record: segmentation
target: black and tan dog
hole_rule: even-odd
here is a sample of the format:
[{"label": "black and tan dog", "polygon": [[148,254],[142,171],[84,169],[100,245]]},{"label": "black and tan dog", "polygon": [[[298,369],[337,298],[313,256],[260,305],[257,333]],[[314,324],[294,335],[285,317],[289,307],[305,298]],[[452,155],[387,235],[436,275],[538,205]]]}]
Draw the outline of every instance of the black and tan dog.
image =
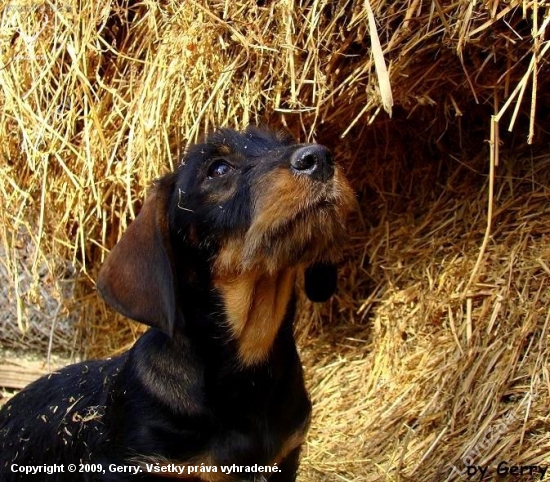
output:
[{"label": "black and tan dog", "polygon": [[[79,363],[40,379],[12,398],[0,412],[0,459],[1,481],[27,480],[28,467],[38,467],[43,475],[35,480],[164,480],[171,477],[197,481],[295,481],[301,447],[309,424],[310,405],[293,336],[295,309],[294,283],[304,271],[306,293],[314,302],[328,299],[336,287],[336,271],[332,263],[339,257],[345,237],[345,220],[355,202],[351,189],[325,147],[315,144],[297,144],[290,138],[252,127],[241,133],[226,128],[209,135],[202,143],[189,147],[179,170],[158,180],[141,211],[108,257],[99,275],[98,288],[105,301],[125,316],[151,326],[129,352],[111,360]],[[55,463],[64,471],[45,476],[44,471]],[[68,473],[68,464],[74,464],[78,473]]]}]

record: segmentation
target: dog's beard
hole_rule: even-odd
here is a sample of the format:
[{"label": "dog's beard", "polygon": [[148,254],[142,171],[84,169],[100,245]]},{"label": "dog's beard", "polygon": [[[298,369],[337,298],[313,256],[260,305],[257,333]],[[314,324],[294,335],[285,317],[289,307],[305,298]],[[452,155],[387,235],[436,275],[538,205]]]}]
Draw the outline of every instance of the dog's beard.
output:
[{"label": "dog's beard", "polygon": [[274,177],[274,184],[270,186],[265,184],[261,186],[266,192],[259,195],[252,221],[248,229],[243,233],[227,239],[221,244],[216,261],[216,269],[220,272],[237,274],[246,271],[254,270],[271,273],[299,265],[305,266],[318,262],[334,263],[341,258],[343,246],[347,240],[346,222],[349,214],[356,205],[354,194],[347,182],[337,169],[332,181],[324,184],[314,183],[307,178],[293,175],[283,172]]},{"label": "dog's beard", "polygon": [[267,272],[273,272],[299,264],[306,265],[316,262],[336,262],[341,256],[341,248],[347,239],[344,221],[333,208],[321,207],[312,207],[306,212],[301,212],[293,219],[274,228],[261,233],[248,233],[244,241],[242,253],[242,264],[244,269],[249,268],[260,262]]},{"label": "dog's beard", "polygon": [[253,270],[270,273],[274,273],[283,269],[300,265],[306,266],[316,262],[334,263],[342,257],[342,246],[347,242],[347,232],[345,224],[347,216],[347,210],[343,211],[336,206],[320,203],[300,212],[291,218],[287,218],[262,231],[250,229],[242,236],[227,240],[221,248],[216,261],[217,269],[222,272],[231,272],[236,273]]}]

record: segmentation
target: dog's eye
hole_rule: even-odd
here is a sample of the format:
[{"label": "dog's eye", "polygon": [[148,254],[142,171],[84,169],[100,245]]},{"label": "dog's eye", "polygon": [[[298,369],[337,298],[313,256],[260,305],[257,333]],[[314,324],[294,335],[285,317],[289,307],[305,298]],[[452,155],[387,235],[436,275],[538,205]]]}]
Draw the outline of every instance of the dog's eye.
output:
[{"label": "dog's eye", "polygon": [[219,160],[212,163],[209,168],[207,174],[208,178],[217,178],[225,175],[234,170],[233,166],[222,160]]}]

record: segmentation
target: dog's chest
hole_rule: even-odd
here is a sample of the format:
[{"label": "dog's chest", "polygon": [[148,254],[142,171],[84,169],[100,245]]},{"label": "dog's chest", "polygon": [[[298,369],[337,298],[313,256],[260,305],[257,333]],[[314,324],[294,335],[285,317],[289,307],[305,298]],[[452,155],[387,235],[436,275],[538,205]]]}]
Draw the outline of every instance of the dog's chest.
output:
[{"label": "dog's chest", "polygon": [[175,415],[171,412],[164,421],[160,416],[164,412],[156,406],[155,419],[150,418],[155,402],[150,399],[151,405],[136,406],[132,392],[126,392],[127,403],[117,403],[127,415],[132,407],[132,421],[124,429],[128,437],[122,443],[129,447],[133,455],[128,463],[135,463],[143,467],[165,467],[171,471],[186,470],[191,466],[212,468],[196,474],[197,480],[209,482],[249,480],[228,468],[233,466],[242,468],[255,466],[271,467],[282,462],[291,452],[302,444],[309,424],[310,404],[299,370],[292,370],[293,376],[286,375],[283,382],[274,384],[270,377],[254,377],[247,380],[239,379],[228,379],[223,383],[216,383],[212,389],[203,387],[201,402],[203,409],[200,413]]},{"label": "dog's chest", "polygon": [[295,430],[284,435],[274,430],[260,430],[243,432],[232,430],[219,431],[203,446],[202,450],[182,458],[177,457],[171,458],[145,455],[131,460],[132,465],[137,463],[146,472],[166,471],[164,476],[170,478],[181,478],[177,474],[193,476],[192,480],[198,482],[245,482],[249,481],[260,482],[269,480],[269,476],[280,471],[279,466],[283,465],[285,459],[304,442],[309,420],[305,419]]}]

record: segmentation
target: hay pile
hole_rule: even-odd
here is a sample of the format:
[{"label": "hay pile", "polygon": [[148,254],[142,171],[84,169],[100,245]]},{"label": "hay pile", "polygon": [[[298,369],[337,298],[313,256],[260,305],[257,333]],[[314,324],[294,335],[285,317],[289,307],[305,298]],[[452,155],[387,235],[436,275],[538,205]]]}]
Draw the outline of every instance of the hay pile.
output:
[{"label": "hay pile", "polygon": [[[323,318],[321,333],[305,342],[305,360],[314,402],[314,426],[309,438],[306,480],[324,481],[407,480],[457,480],[467,464],[489,466],[494,481],[497,464],[503,461],[518,464],[547,464],[550,447],[550,424],[548,420],[549,373],[550,267],[549,173],[550,155],[533,159],[533,166],[523,170],[517,160],[508,159],[506,168],[496,180],[494,228],[475,281],[468,286],[485,233],[487,176],[471,166],[455,164],[444,185],[431,186],[431,201],[422,200],[421,193],[411,191],[408,204],[393,212],[386,212],[383,222],[356,237],[353,244],[354,259],[370,258],[370,264],[362,269],[355,264],[346,268],[348,291],[370,279],[370,288],[356,312],[352,313],[346,293]],[[411,185],[428,186],[421,179],[427,174],[419,169],[412,172]]]},{"label": "hay pile", "polygon": [[470,2],[441,0],[397,2],[371,1],[165,1],[33,2],[18,0],[0,5],[0,218],[2,301],[9,303],[0,316],[0,338],[6,347],[81,351],[85,356],[110,354],[131,343],[138,328],[107,311],[94,294],[94,279],[103,258],[138,211],[149,183],[176,163],[187,143],[217,125],[240,127],[259,121],[286,127],[304,141],[315,139],[334,149],[358,193],[362,209],[355,220],[339,297],[324,308],[304,306],[299,330],[316,416],[304,459],[302,480],[453,480],[466,464],[541,463],[548,446],[546,412],[550,383],[547,367],[547,285],[550,278],[548,203],[548,131],[550,92],[548,25],[550,4],[542,1]]}]

